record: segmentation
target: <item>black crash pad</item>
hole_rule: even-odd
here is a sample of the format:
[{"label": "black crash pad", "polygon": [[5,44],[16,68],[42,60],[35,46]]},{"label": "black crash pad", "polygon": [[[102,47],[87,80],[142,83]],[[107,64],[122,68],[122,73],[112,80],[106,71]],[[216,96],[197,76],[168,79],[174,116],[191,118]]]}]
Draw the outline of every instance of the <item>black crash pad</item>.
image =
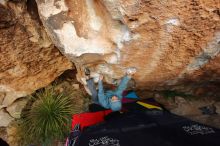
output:
[{"label": "black crash pad", "polygon": [[100,124],[93,126],[89,127],[84,130],[79,138],[78,145],[81,146],[220,146],[220,130],[206,125],[191,121],[191,120],[172,114],[165,110],[161,111],[143,108],[142,106],[135,103],[129,103],[124,106],[128,109],[128,112],[122,113],[116,112],[111,114],[106,117],[106,121]]}]

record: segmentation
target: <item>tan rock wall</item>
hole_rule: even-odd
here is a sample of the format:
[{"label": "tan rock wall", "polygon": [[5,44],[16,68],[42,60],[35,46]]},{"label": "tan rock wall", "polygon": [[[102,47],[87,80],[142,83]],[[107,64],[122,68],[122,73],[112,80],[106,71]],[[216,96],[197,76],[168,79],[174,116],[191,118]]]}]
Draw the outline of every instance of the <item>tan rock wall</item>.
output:
[{"label": "tan rock wall", "polygon": [[[60,53],[54,46],[44,30],[41,23],[37,17],[39,17],[37,13],[33,11],[35,7],[31,8],[27,7],[26,1],[16,2],[7,2],[3,0],[0,5],[0,87],[1,99],[0,108],[8,106],[14,102],[18,98],[24,96],[31,93],[40,88],[44,87],[50,83],[58,76],[64,71],[71,68],[72,64],[64,57]],[[28,13],[27,8],[29,11]]]},{"label": "tan rock wall", "polygon": [[[139,70],[134,77],[139,87],[143,89],[158,90],[170,89],[183,90],[194,93],[198,88],[210,85],[210,81],[218,83],[220,78],[218,58],[220,49],[220,0],[167,0],[163,1],[157,0],[152,1],[148,0],[105,0],[101,1],[91,0],[51,0],[47,1],[37,0],[39,13],[44,25],[53,41],[63,53],[73,61],[78,69],[78,80],[84,75],[80,72],[84,64],[89,64],[95,75],[100,73],[104,74],[108,82],[111,82],[111,78],[118,78],[123,76],[125,67],[134,66]],[[44,9],[50,6],[50,12]],[[93,57],[96,53],[100,57]],[[95,59],[92,64],[90,58]]]}]

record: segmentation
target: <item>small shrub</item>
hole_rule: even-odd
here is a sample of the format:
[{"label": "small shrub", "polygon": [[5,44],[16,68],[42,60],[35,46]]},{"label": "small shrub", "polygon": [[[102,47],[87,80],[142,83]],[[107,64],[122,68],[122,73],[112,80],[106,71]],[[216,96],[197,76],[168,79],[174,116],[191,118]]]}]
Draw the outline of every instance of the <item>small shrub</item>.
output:
[{"label": "small shrub", "polygon": [[24,139],[25,137],[25,141],[24,143],[28,144],[33,143],[35,144],[52,145],[53,142],[57,140],[63,140],[63,139],[68,132],[69,132],[71,123],[71,118],[72,114],[77,112],[80,111],[80,105],[77,105],[77,103],[74,103],[73,96],[70,94],[59,93],[54,90],[54,87],[50,87],[48,88],[44,88],[46,89],[40,91],[31,97],[35,100],[33,104],[30,108],[30,109],[25,112],[21,120],[21,126]]}]

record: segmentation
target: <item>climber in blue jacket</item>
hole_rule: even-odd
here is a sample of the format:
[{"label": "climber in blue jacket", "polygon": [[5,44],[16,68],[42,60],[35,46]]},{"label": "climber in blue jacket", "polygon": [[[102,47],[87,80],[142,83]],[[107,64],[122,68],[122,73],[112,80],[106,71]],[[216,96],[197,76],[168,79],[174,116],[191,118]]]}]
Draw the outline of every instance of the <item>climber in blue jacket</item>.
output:
[{"label": "climber in blue jacket", "polygon": [[108,90],[105,92],[103,88],[103,82],[102,84],[103,77],[104,76],[100,75],[98,83],[98,92],[97,92],[93,79],[91,78],[87,80],[87,86],[90,92],[91,92],[92,100],[94,103],[98,104],[107,109],[111,109],[113,111],[120,111],[122,106],[122,95],[123,91],[127,88],[127,84],[131,78],[132,75],[136,72],[136,68],[135,68],[131,67],[133,68],[128,68],[126,74],[122,79],[119,85],[116,90]]}]

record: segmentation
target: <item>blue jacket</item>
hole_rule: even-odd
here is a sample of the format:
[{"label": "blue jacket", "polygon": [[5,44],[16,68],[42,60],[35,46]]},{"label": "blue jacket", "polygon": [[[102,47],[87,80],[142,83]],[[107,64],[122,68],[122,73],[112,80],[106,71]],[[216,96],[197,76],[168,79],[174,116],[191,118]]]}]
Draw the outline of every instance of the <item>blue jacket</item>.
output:
[{"label": "blue jacket", "polygon": [[[111,108],[112,110],[112,105],[111,100],[110,100],[112,96],[117,96],[119,98],[120,102],[121,105],[122,95],[123,91],[127,88],[127,84],[128,82],[131,78],[127,76],[124,76],[121,81],[119,86],[118,86],[116,90],[112,91],[114,90],[109,90],[105,92],[104,93],[103,84],[101,80],[99,80],[98,85],[98,98],[100,105],[104,107],[105,108],[109,109]],[[117,105],[116,103],[115,105]]]}]

